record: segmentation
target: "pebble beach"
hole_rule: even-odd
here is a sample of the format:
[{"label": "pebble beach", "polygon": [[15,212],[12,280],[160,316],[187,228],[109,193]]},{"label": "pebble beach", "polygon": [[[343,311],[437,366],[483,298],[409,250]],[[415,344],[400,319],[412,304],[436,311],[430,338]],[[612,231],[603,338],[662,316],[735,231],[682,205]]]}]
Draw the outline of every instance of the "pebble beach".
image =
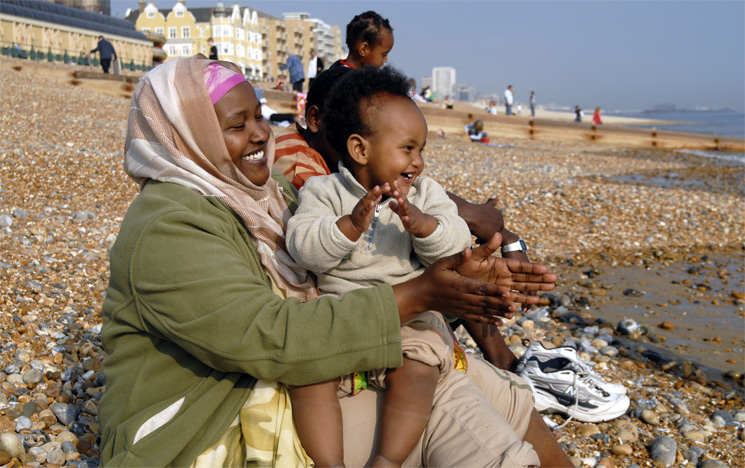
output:
[{"label": "pebble beach", "polygon": [[[516,138],[489,131],[494,146],[469,143],[461,134],[445,132],[443,138],[430,126],[425,173],[468,201],[483,201],[496,192],[508,228],[527,241],[531,260],[548,265],[560,278],[555,290],[542,296],[541,305],[519,313],[502,328],[505,338],[519,357],[526,341],[542,341],[548,348],[572,342],[601,375],[626,387],[632,404],[628,412],[616,420],[599,423],[571,421],[556,434],[577,467],[745,467],[745,219],[743,211],[745,165],[661,149],[619,147],[595,142]],[[102,94],[41,73],[13,69],[14,61],[0,63],[0,291],[0,466],[74,466],[92,468],[100,465],[100,429],[96,408],[107,384],[102,373],[101,312],[109,275],[108,252],[116,238],[121,220],[139,188],[121,169],[131,88]],[[468,353],[479,353],[473,341],[460,329],[459,336]],[[563,415],[551,415],[553,422],[564,423]]]}]

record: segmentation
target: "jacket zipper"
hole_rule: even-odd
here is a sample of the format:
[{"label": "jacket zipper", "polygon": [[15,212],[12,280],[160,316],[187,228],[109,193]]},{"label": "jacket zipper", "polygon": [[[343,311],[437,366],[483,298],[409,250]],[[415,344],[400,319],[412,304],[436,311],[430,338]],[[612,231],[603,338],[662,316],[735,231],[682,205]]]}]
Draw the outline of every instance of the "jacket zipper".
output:
[{"label": "jacket zipper", "polygon": [[372,246],[376,227],[379,220],[379,216],[382,209],[384,205],[382,203],[377,205],[376,205],[374,217],[371,223],[371,226],[367,233],[369,233],[367,237],[366,251],[371,251]]}]

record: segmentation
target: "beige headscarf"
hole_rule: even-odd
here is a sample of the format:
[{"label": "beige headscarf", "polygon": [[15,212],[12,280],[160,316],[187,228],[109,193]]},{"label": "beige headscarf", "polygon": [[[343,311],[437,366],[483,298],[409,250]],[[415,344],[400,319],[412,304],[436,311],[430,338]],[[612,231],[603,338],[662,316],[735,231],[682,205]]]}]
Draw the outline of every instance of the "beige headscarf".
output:
[{"label": "beige headscarf", "polygon": [[[124,170],[142,186],[149,179],[180,184],[207,196],[214,196],[221,200],[241,218],[256,241],[258,253],[273,280],[288,296],[306,300],[316,296],[317,292],[312,279],[306,270],[298,266],[287,253],[284,240],[285,224],[291,216],[281,188],[271,177],[264,186],[256,186],[237,169],[230,157],[204,81],[204,68],[212,62],[200,55],[189,58],[177,58],[158,66],[141,78],[135,90],[131,103],[125,151]],[[265,151],[270,169],[274,161],[274,136],[271,132]],[[219,62],[227,67],[238,70],[235,66],[226,62]]]}]

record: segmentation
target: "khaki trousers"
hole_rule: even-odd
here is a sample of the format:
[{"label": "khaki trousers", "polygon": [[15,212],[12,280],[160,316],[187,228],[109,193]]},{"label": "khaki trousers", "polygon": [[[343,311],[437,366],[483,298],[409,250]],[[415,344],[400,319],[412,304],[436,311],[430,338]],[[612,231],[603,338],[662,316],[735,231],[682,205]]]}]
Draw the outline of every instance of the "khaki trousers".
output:
[{"label": "khaki trousers", "polygon": [[[441,379],[435,392],[432,412],[424,434],[404,464],[407,467],[515,467],[540,466],[540,460],[530,444],[522,441],[528,426],[533,404],[532,393],[526,383],[513,374],[498,369],[480,359],[469,356],[468,374],[449,372]],[[373,456],[377,450],[377,425],[382,405],[383,393],[375,390],[367,390],[355,396],[340,399],[343,414],[345,463],[349,467],[369,466]]]}]

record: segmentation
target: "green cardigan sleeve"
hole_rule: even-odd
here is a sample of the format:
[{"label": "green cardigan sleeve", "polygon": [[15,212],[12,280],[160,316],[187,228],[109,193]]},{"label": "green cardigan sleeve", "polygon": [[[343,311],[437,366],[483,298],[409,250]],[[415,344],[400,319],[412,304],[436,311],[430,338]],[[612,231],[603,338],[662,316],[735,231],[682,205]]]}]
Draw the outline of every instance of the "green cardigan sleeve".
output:
[{"label": "green cardigan sleeve", "polygon": [[174,184],[157,184],[162,196],[181,201],[133,205],[128,214],[137,217],[140,209],[147,211],[135,223],[142,223],[135,239],[123,240],[124,245],[130,244],[127,279],[140,327],[156,337],[173,342],[210,367],[219,371],[246,373],[260,379],[302,385],[326,380],[355,371],[401,366],[400,327],[395,298],[389,285],[355,291],[338,300],[322,297],[303,303],[294,298],[282,299],[272,291],[250,236],[239,219],[217,199],[198,195]]}]

